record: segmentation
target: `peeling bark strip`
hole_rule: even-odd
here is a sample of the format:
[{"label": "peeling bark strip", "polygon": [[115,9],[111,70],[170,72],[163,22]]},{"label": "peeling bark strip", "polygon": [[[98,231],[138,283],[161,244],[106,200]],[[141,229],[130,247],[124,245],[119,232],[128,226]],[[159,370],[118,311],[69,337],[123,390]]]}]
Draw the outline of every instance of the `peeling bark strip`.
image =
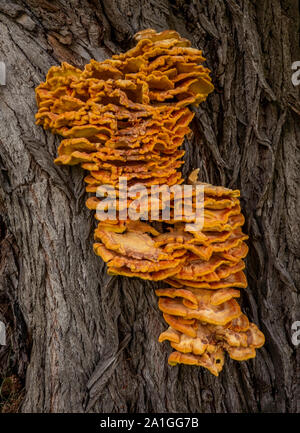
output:
[{"label": "peeling bark strip", "polygon": [[[52,1],[0,1],[0,60],[6,64],[6,86],[0,86],[0,146],[1,166],[0,208],[15,254],[2,256],[2,270],[13,266],[17,270],[0,279],[0,293],[9,293],[9,302],[18,310],[17,323],[25,322],[32,341],[31,355],[26,378],[26,392],[22,412],[140,412],[144,411],[181,412],[299,412],[299,349],[291,343],[292,325],[299,317],[300,248],[299,185],[300,87],[292,84],[292,62],[300,60],[298,3],[291,0],[223,0],[183,1],[179,0],[127,1],[110,0]],[[56,168],[53,163],[59,139],[34,126],[35,101],[34,89],[52,65],[65,61],[81,67],[92,58],[100,60],[129,48],[132,34],[149,26],[157,30],[174,29],[203,51],[217,91],[197,111],[192,126],[194,134],[186,143],[184,174],[200,166],[200,180],[240,189],[250,238],[247,265],[248,289],[243,292],[242,306],[249,318],[257,324],[266,336],[266,343],[254,359],[241,364],[228,360],[220,378],[214,378],[206,371],[185,366],[168,368],[166,350],[156,339],[165,326],[156,305],[155,284],[127,278],[107,278],[103,266],[90,247],[95,222],[84,205],[83,174],[79,168]],[[20,349],[26,338],[23,327],[17,340]]]}]

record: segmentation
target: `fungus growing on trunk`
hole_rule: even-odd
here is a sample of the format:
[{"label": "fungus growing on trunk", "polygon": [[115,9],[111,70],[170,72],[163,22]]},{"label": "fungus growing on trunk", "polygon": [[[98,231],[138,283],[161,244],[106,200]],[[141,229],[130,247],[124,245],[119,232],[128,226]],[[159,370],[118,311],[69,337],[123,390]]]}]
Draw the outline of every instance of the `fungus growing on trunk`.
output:
[{"label": "fungus growing on trunk", "polygon": [[[96,211],[95,217],[99,222],[95,232],[94,252],[106,262],[109,275],[122,275],[156,281],[164,281],[171,287],[155,290],[160,299],[158,304],[169,327],[159,338],[160,342],[168,340],[175,350],[169,357],[170,366],[180,363],[202,366],[217,376],[223,368],[225,351],[234,359],[242,361],[255,356],[256,350],[264,344],[264,337],[255,325],[249,322],[235,299],[241,294],[236,288],[246,288],[247,282],[243,270],[248,248],[244,241],[248,238],[241,230],[244,221],[239,201],[240,191],[197,181],[197,169],[189,177],[190,189],[188,193],[190,201],[181,218],[177,218],[178,197],[172,192],[167,203],[159,197],[155,204],[147,197],[153,185],[168,187],[181,184],[184,180],[180,171],[184,151],[180,149],[194,115],[189,106],[199,106],[213,90],[209,69],[203,66],[204,59],[201,51],[191,48],[191,43],[174,31],[156,32],[150,28],[135,34],[136,46],[128,51],[101,62],[91,60],[82,71],[66,63],[50,68],[46,78],[36,89],[38,112],[36,116],[37,124],[63,137],[54,163],[61,165],[79,165],[89,173],[85,178],[87,193],[97,193],[102,185],[110,185],[119,199],[122,194],[119,178],[125,179],[128,186],[136,190],[128,199],[115,203],[113,198],[92,195],[86,202],[88,209],[97,210],[102,206],[104,211],[111,207],[116,213],[113,219],[100,217]],[[154,216],[148,214],[149,222],[135,221],[119,216],[134,204],[139,197],[138,211],[144,206],[157,211],[162,230],[157,230],[153,224]],[[204,218],[202,225],[197,222],[195,211],[197,204],[197,185],[203,187],[204,196],[202,205]],[[184,222],[194,222],[193,230]],[[138,190],[139,184],[144,187],[142,194]],[[164,216],[164,210],[169,210],[169,217]]]}]

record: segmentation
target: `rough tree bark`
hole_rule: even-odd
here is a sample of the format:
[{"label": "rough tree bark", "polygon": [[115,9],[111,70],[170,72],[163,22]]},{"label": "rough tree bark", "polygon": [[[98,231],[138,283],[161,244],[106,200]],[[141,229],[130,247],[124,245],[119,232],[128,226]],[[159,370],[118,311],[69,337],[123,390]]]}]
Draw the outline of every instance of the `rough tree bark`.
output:
[{"label": "rough tree bark", "polygon": [[[1,318],[8,326],[8,345],[0,349],[1,375],[15,374],[26,383],[22,412],[299,412],[299,349],[291,343],[291,324],[299,319],[300,231],[299,198],[300,86],[293,87],[291,63],[300,59],[299,40],[299,6],[297,0],[49,0],[4,1],[0,0],[0,58],[7,66],[7,85],[0,88],[1,222],[0,285]],[[200,106],[192,123],[193,137],[186,140],[185,173],[199,166],[201,180],[241,189],[243,211],[246,217],[245,231],[250,235],[247,271],[249,286],[243,293],[241,302],[245,312],[264,332],[267,344],[257,352],[256,359],[241,363],[229,360],[218,379],[203,369],[185,366],[169,367],[167,361],[169,349],[156,340],[165,326],[154,291],[156,284],[128,278],[107,277],[103,263],[92,251],[94,220],[92,213],[85,208],[84,173],[79,167],[55,167],[53,162],[60,139],[34,125],[36,109],[34,87],[44,79],[49,68],[64,60],[80,68],[92,58],[100,60],[131,47],[133,33],[149,27],[159,30],[172,28],[192,41],[193,46],[203,49],[216,91]]]}]

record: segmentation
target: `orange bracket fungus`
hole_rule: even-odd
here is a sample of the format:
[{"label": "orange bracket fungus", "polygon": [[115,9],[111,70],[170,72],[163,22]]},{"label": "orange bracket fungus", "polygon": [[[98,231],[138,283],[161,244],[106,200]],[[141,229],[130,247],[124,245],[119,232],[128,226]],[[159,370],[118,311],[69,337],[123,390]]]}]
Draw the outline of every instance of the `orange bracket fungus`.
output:
[{"label": "orange bracket fungus", "polygon": [[[94,234],[94,251],[107,265],[108,273],[156,281],[165,281],[166,287],[155,290],[159,300],[158,305],[168,326],[159,337],[159,342],[168,341],[174,350],[169,357],[169,365],[184,364],[202,366],[217,376],[223,368],[226,351],[230,358],[241,361],[256,357],[256,349],[264,345],[264,337],[255,324],[251,323],[243,313],[237,300],[241,294],[238,288],[245,288],[247,284],[244,260],[249,250],[245,242],[248,237],[242,230],[244,219],[241,210],[238,191],[197,181],[198,170],[193,171],[188,178],[189,189],[184,190],[190,199],[181,218],[177,218],[178,204],[177,187],[184,182],[180,169],[184,152],[181,148],[185,137],[190,131],[189,125],[194,115],[190,108],[203,102],[214,88],[201,51],[191,47],[191,43],[176,32],[168,30],[160,33],[148,28],[135,35],[136,45],[128,51],[101,62],[92,60],[81,70],[66,63],[50,68],[45,81],[36,88],[37,111],[36,123],[63,137],[54,163],[61,165],[80,165],[87,173],[85,179],[86,191],[91,194],[86,203],[88,208],[96,211],[97,227]],[[201,225],[195,218],[198,185],[203,189],[202,209],[203,219]],[[159,193],[155,201],[150,197],[154,187],[171,190],[169,201],[164,201]],[[131,218],[131,210],[138,212],[138,218]],[[127,188],[125,197],[123,185]]]}]

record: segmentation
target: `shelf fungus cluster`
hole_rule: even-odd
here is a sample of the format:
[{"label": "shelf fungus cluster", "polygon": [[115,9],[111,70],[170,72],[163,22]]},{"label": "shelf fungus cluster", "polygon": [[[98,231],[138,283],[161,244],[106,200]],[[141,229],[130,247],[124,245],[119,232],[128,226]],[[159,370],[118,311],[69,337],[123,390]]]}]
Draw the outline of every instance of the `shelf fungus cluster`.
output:
[{"label": "shelf fungus cluster", "polygon": [[[128,51],[101,62],[93,60],[81,70],[66,63],[50,68],[45,81],[36,88],[36,96],[38,107],[37,124],[63,137],[55,163],[61,165],[79,165],[89,173],[85,176],[86,191],[91,194],[86,203],[89,209],[102,210],[101,217],[95,212],[98,225],[95,231],[94,252],[106,262],[108,271],[111,275],[120,275],[164,282],[167,288],[158,289],[159,305],[168,327],[159,337],[159,341],[168,340],[174,350],[169,357],[170,366],[180,363],[203,366],[216,376],[223,368],[225,351],[233,359],[240,361],[255,357],[256,349],[264,344],[264,336],[253,323],[249,323],[236,300],[240,295],[239,289],[247,286],[243,260],[247,254],[246,236],[242,231],[243,219],[239,199],[239,191],[197,182],[197,171],[190,176],[190,203],[181,219],[177,217],[178,199],[173,188],[184,183],[180,169],[184,152],[181,148],[194,114],[189,107],[199,105],[213,90],[209,71],[203,64],[202,52],[191,47],[190,42],[173,31],[156,32],[149,29],[135,34],[136,46]],[[202,186],[203,194],[202,210],[204,217],[202,225],[196,226],[197,185]],[[172,189],[167,203],[159,194],[155,202],[150,199],[154,186]],[[140,212],[139,218],[130,218],[128,211],[133,207]],[[114,194],[100,194],[101,189],[109,186]],[[113,217],[102,218],[108,208],[114,210]],[[123,197],[124,180],[131,193]],[[149,211],[146,219],[140,211],[144,208]],[[187,222],[193,222],[192,229]]]}]

